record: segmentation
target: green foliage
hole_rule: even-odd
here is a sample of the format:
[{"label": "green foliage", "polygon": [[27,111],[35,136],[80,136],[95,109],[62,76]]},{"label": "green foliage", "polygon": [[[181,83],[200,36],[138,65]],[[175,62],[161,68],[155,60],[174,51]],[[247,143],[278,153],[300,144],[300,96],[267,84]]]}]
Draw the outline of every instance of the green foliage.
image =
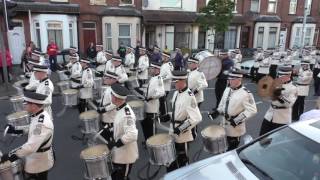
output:
[{"label": "green foliage", "polygon": [[213,27],[214,28],[216,32],[224,32],[228,30],[228,27],[233,17],[233,13],[232,13],[234,5],[234,4],[235,3],[230,0],[210,0],[207,5],[206,7],[202,8],[200,12],[201,14],[198,19],[198,23],[205,29],[209,29],[209,27]]}]

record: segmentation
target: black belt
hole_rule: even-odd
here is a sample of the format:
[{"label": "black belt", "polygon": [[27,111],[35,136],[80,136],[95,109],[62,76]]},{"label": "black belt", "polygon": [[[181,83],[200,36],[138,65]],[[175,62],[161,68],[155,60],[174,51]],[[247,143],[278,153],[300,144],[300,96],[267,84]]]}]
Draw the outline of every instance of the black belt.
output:
[{"label": "black belt", "polygon": [[309,84],[301,84],[297,83],[297,85],[302,86],[309,86]]},{"label": "black belt", "polygon": [[50,150],[51,148],[51,146],[48,146],[50,147],[39,149],[35,152],[45,152]]},{"label": "black belt", "polygon": [[286,107],[281,107],[273,105],[271,105],[273,109],[289,109]]},{"label": "black belt", "polygon": [[81,80],[76,80],[78,79],[71,78],[71,82],[72,81],[76,83],[81,83]]}]

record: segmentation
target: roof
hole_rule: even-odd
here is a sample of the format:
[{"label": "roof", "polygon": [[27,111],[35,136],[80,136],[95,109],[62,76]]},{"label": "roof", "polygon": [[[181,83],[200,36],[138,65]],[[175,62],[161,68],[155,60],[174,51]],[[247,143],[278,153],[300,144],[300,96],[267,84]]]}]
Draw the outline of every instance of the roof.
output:
[{"label": "roof", "polygon": [[169,24],[180,23],[192,23],[196,22],[197,18],[197,13],[195,12],[175,11],[154,10],[145,10],[142,12],[144,24],[145,23],[148,24],[158,23],[162,24],[161,23],[165,24],[165,23]]},{"label": "roof", "polygon": [[[60,3],[55,3],[37,2],[17,2],[17,5],[16,10],[22,12],[28,12],[29,10],[32,12],[37,12],[42,13],[40,12],[50,13],[54,13],[73,14],[79,14],[80,12],[80,8],[79,4]],[[2,10],[2,2],[0,6]]]},{"label": "roof", "polygon": [[281,20],[279,16],[274,16],[260,15],[262,16],[258,16],[255,20],[257,22],[281,22]]},{"label": "roof", "polygon": [[[305,17],[300,16],[298,17],[296,17],[293,21],[293,23],[303,23],[303,18]],[[305,22],[310,23],[316,23],[316,20],[312,17],[307,17],[307,21]]]},{"label": "roof", "polygon": [[133,7],[104,7],[99,13],[100,15],[105,16],[127,16],[142,17],[141,12]]}]

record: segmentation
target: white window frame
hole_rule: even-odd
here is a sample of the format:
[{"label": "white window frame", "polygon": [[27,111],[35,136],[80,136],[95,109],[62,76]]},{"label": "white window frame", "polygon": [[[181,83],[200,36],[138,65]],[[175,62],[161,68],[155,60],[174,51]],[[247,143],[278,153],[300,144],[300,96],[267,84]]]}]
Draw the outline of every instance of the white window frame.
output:
[{"label": "white window frame", "polygon": [[[118,43],[120,46],[120,42],[119,39],[121,38],[126,39],[124,38],[130,39],[130,46],[132,42],[132,37],[131,39],[132,33],[132,24],[128,23],[119,23],[118,26]],[[129,36],[120,36],[120,26],[122,26],[123,25],[128,25],[129,27]]]},{"label": "white window frame", "polygon": [[[263,26],[259,26],[261,27],[258,27],[256,43],[256,47],[260,47],[263,48],[264,44],[264,39],[265,27]],[[262,34],[262,38],[261,45],[259,45],[259,35]],[[259,30],[261,28],[263,30],[261,34]]]},{"label": "white window frame", "polygon": [[320,29],[320,28],[316,28],[314,35],[313,46],[317,46],[319,37]]},{"label": "white window frame", "polygon": [[[46,22],[46,26],[47,30],[46,28],[47,33],[48,41],[50,41],[48,31],[51,30],[61,30],[61,37],[62,35],[61,39],[62,43],[60,46],[57,42],[54,43],[57,43],[58,47],[62,49],[64,45],[64,35],[63,30],[64,32],[63,27],[63,21],[48,21]],[[59,27],[49,27],[49,24],[58,24],[61,26]]]},{"label": "white window frame", "polygon": [[[110,51],[111,51],[113,50],[112,43],[113,45],[112,40],[112,24],[110,23],[105,23],[105,30],[106,44],[106,49]],[[108,34],[108,30],[107,26],[110,25],[110,37]],[[111,42],[111,47],[108,46],[108,42]]]},{"label": "white window frame", "polygon": [[[261,0],[250,0],[250,11],[255,12],[260,12],[260,8]],[[254,1],[258,1],[258,7],[257,11],[253,11],[252,8],[252,2]]]},{"label": "white window frame", "polygon": [[[39,47],[41,50],[41,32],[40,28],[41,29],[40,27],[40,22],[39,21],[35,21],[33,22],[34,26],[34,31],[35,29],[34,33],[34,37],[35,43],[38,49]],[[40,35],[39,39],[37,35],[37,30],[39,30],[39,37]],[[37,22],[38,24],[39,26],[37,26]]]},{"label": "white window frame", "polygon": [[296,14],[297,5],[297,1],[299,0],[290,0],[289,9],[289,14]]},{"label": "white window frame", "polygon": [[[91,5],[107,5],[106,0],[90,0],[89,3]],[[103,1],[105,2],[100,2]]]},{"label": "white window frame", "polygon": [[122,0],[119,0],[119,6],[134,6],[135,4],[135,0],[130,0],[132,1],[131,5],[130,3],[123,3]]},{"label": "white window frame", "polygon": [[[276,13],[277,11],[277,7],[278,1],[276,0],[268,0],[268,4],[267,11],[269,13]],[[269,8],[271,7],[268,7],[272,4],[274,4],[274,9],[272,12]]]},{"label": "white window frame", "polygon": [[237,1],[239,0],[231,0],[234,4],[234,5],[232,13],[237,13]]},{"label": "white window frame", "polygon": [[[277,37],[278,27],[269,27],[268,43],[268,48],[275,48],[277,44],[276,39],[277,41]],[[270,45],[270,39],[271,41],[270,37],[271,33],[275,35],[274,44]],[[275,31],[270,31],[273,29],[275,29]]]},{"label": "white window frame", "polygon": [[[68,25],[69,29],[69,36],[70,46],[76,46],[75,41],[75,33],[74,22],[70,21]],[[71,35],[70,31],[71,29],[72,33]],[[72,39],[72,44],[71,42]],[[70,26],[71,24],[71,28]]]},{"label": "white window frame", "polygon": [[180,1],[180,7],[176,6],[178,7],[171,7],[162,5],[162,2],[160,1],[167,1],[165,0],[159,0],[160,2],[160,8],[169,8],[182,9],[182,0],[178,0],[176,1]]},{"label": "white window frame", "polygon": [[307,15],[310,15],[311,13],[313,0],[308,0],[307,11]]}]

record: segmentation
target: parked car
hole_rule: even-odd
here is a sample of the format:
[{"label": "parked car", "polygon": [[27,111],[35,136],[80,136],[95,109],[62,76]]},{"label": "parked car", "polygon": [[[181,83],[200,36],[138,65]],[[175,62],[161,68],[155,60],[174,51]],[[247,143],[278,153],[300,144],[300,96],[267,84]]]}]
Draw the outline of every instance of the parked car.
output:
[{"label": "parked car", "polygon": [[315,119],[294,123],[277,129],[267,134],[260,137],[253,141],[234,150],[205,159],[169,173],[164,176],[164,180],[222,180],[222,179],[229,180],[254,180],[258,179],[289,180],[311,180],[320,178],[320,118]]}]

